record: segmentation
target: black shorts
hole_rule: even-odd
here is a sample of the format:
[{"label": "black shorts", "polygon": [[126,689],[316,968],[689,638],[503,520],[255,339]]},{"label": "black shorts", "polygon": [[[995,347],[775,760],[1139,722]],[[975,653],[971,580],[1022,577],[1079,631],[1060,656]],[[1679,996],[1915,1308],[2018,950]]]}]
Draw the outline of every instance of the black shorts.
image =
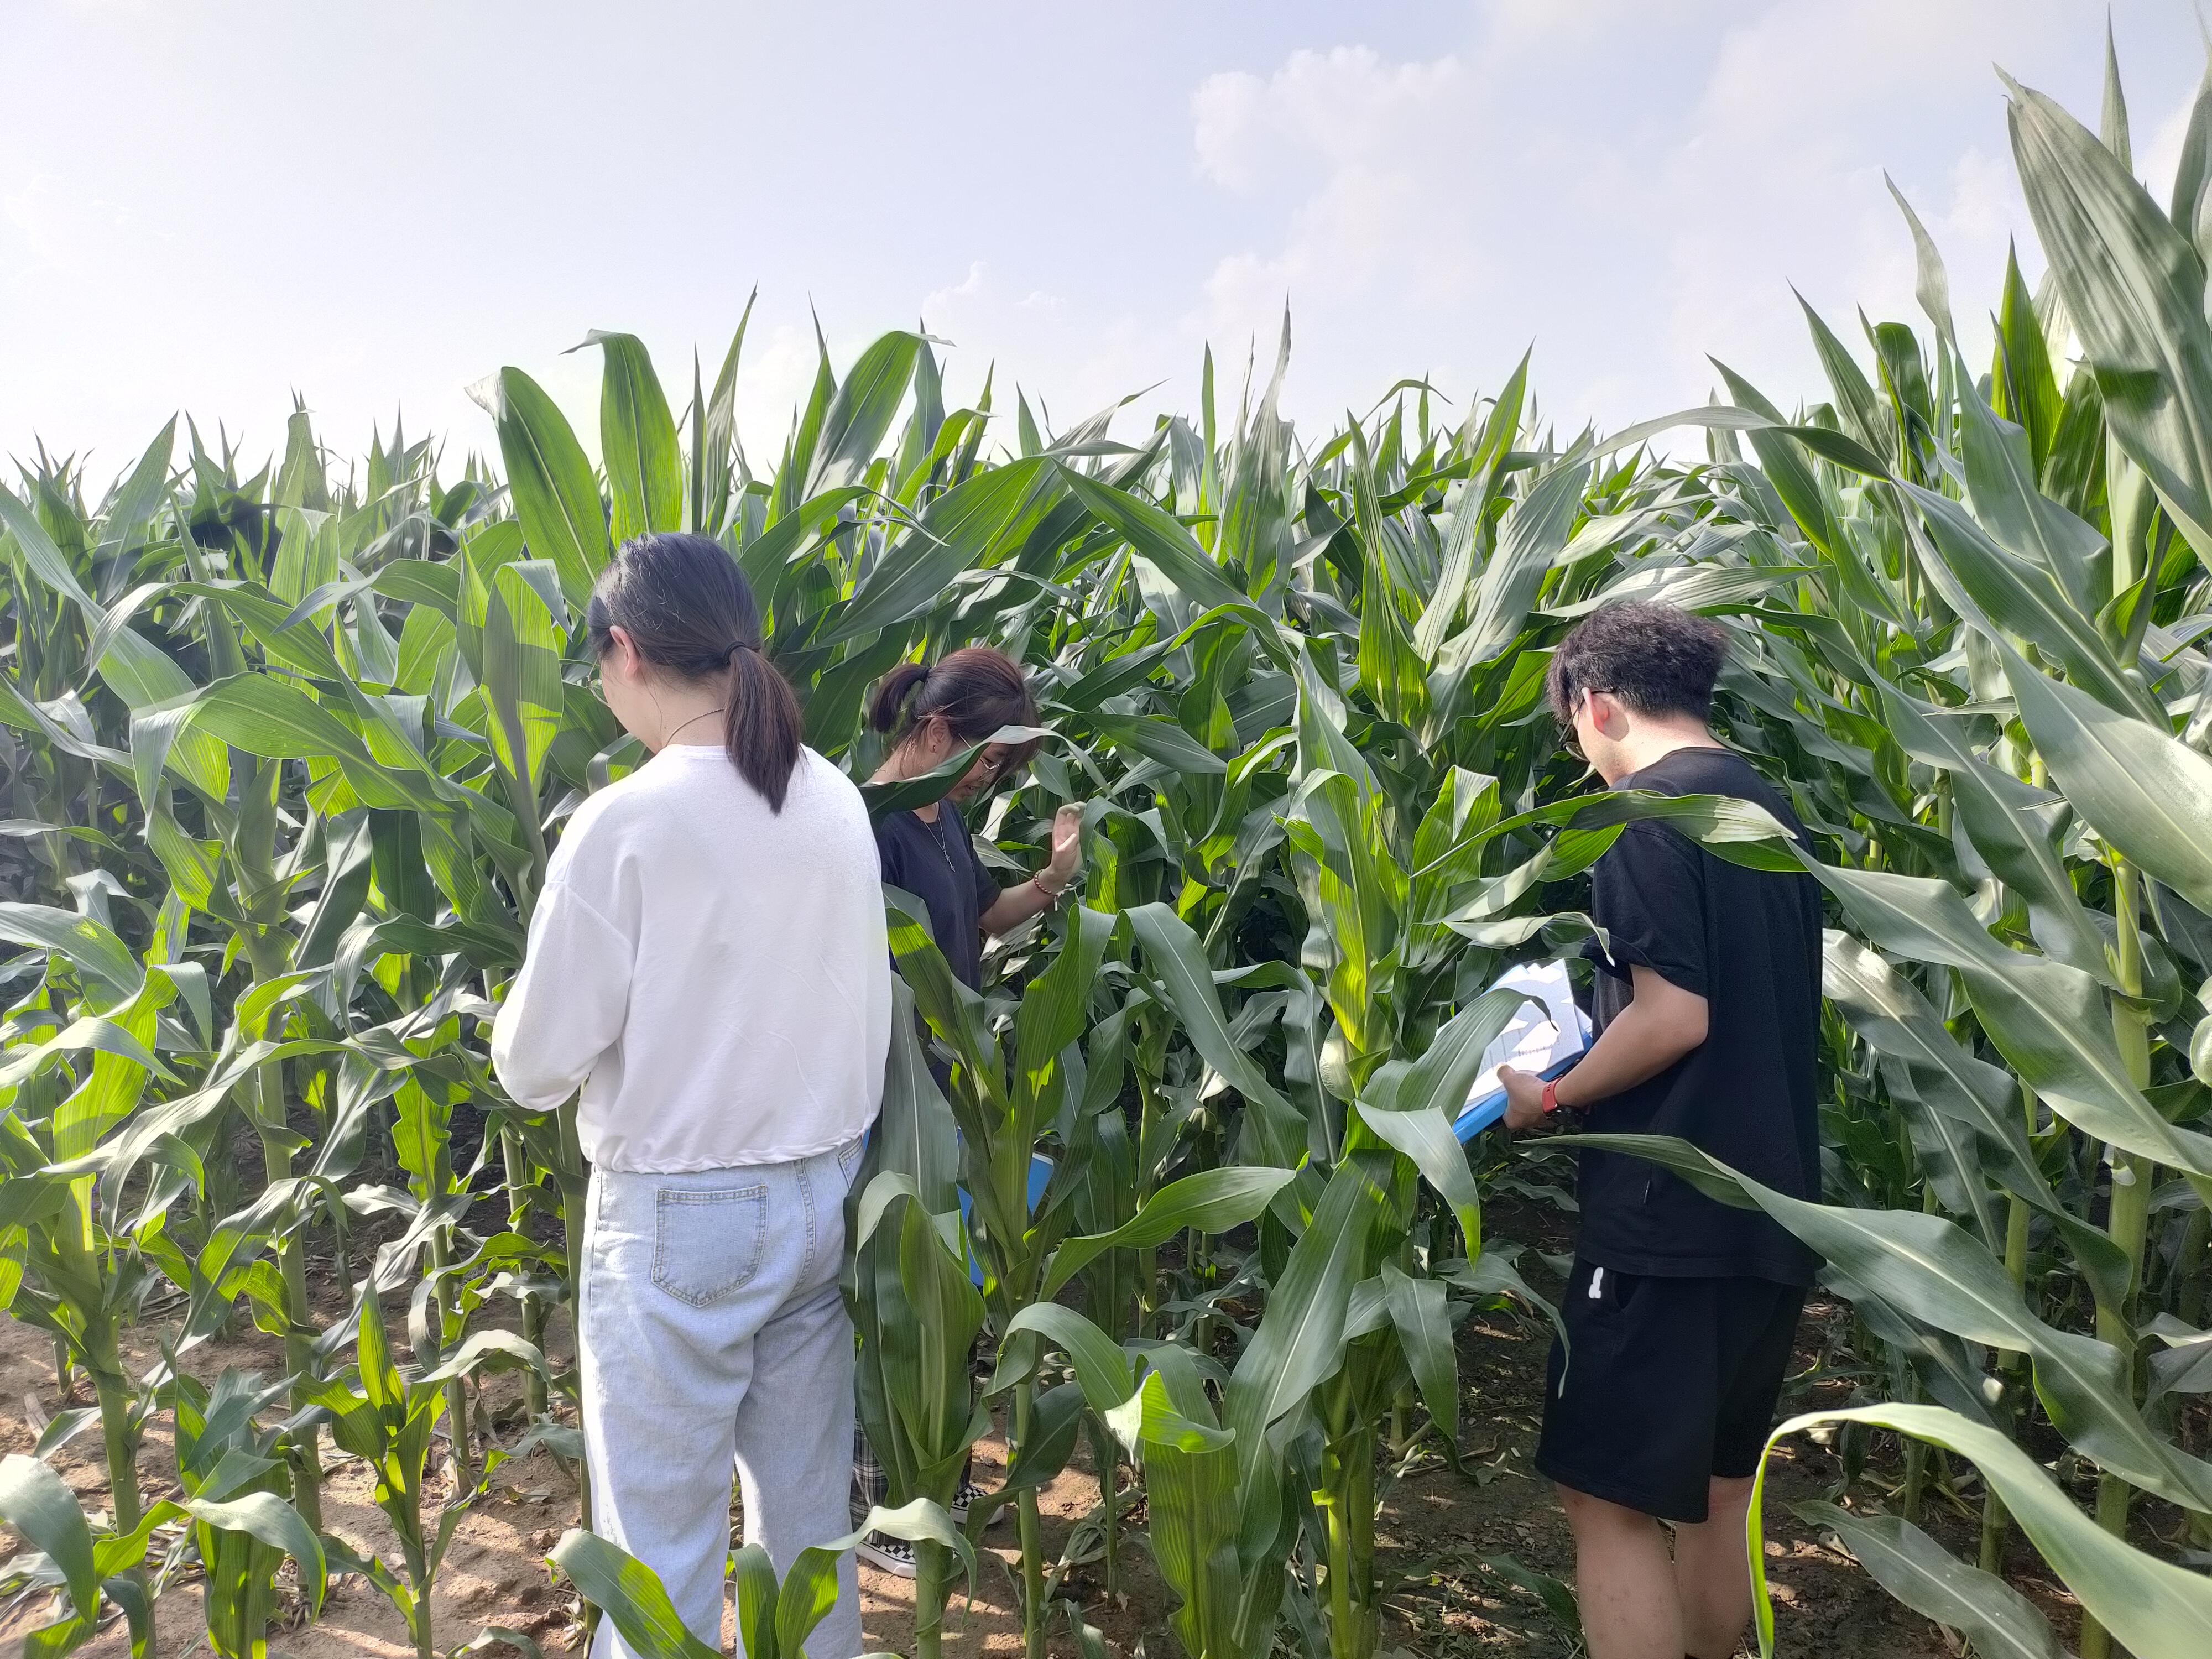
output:
[{"label": "black shorts", "polygon": [[1577,1261],[1561,1309],[1569,1343],[1553,1345],[1537,1468],[1561,1486],[1662,1519],[1691,1523],[1706,1520],[1710,1478],[1752,1476],[1771,1427],[1805,1293],[1802,1288],[1754,1278],[1675,1278],[1628,1274]]}]

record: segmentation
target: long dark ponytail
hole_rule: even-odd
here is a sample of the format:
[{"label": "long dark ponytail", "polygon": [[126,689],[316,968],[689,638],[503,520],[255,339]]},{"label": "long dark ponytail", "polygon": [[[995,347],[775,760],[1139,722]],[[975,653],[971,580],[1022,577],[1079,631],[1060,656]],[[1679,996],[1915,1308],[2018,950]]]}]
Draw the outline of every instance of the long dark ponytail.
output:
[{"label": "long dark ponytail", "polygon": [[740,775],[780,813],[801,747],[802,719],[796,698],[781,672],[763,656],[759,612],[744,574],[725,549],[708,538],[687,533],[661,532],[635,537],[623,544],[597,580],[586,617],[594,655],[605,656],[615,627],[623,628],[642,659],[681,678],[694,682],[725,679],[725,751]]},{"label": "long dark ponytail", "polygon": [[[951,652],[933,665],[908,661],[893,669],[878,684],[871,706],[870,722],[876,730],[896,733],[895,744],[903,744],[919,726],[933,717],[942,719],[951,738],[957,744],[982,743],[1004,726],[1035,726],[1037,715],[1033,694],[1019,666],[1003,653],[988,647],[967,647]],[[1019,745],[1006,759],[1009,767],[1024,762],[1035,746],[1034,741]]]}]

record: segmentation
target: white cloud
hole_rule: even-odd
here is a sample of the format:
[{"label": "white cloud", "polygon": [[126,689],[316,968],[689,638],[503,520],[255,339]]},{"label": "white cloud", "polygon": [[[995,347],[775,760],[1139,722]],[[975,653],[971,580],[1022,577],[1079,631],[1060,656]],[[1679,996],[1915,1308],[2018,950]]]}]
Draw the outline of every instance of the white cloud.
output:
[{"label": "white cloud", "polygon": [[[839,368],[884,328],[924,325],[944,338],[948,401],[972,402],[989,369],[1002,415],[1018,386],[1066,422],[1165,379],[1118,427],[1195,405],[1201,348],[1213,346],[1220,404],[1232,409],[1249,349],[1267,362],[1287,299],[1297,325],[1285,407],[1310,433],[1406,375],[1429,374],[1457,399],[1499,380],[1533,339],[1536,390],[1563,424],[1617,424],[1705,398],[1716,354],[1786,404],[1820,391],[1792,284],[1850,340],[1857,311],[1917,322],[1911,246],[1881,179],[1890,171],[1942,246],[1970,349],[1995,295],[2008,236],[2039,267],[2012,171],[1993,58],[2094,121],[2102,70],[2102,11],[2068,0],[1491,0],[1478,7],[1352,9],[1303,0],[1238,9],[1141,0],[1109,25],[1061,11],[1012,36],[985,17],[888,11],[865,32],[823,8],[701,9],[673,55],[655,24],[611,36],[580,0],[488,0],[468,9],[390,0],[379,27],[308,8],[271,27],[244,0],[208,0],[189,23],[143,0],[103,0],[27,13],[20,55],[42,66],[0,106],[0,454],[28,453],[33,434],[118,464],[179,405],[273,448],[296,386],[339,451],[356,452],[397,405],[459,455],[492,434],[459,388],[504,362],[537,376],[596,449],[599,354],[560,355],[593,324],[638,331],[680,406],[695,340],[710,380],[750,283],[762,283],[739,386],[739,426],[756,465],[770,466],[817,372],[816,300]],[[2163,193],[2199,64],[2193,20],[2174,0],[2118,0],[2118,34],[2144,174]],[[926,85],[962,122],[924,139],[908,98],[863,95],[826,129],[813,119],[825,51],[863,92]],[[519,129],[481,94],[487,53],[564,118]],[[655,120],[640,121],[593,100],[596,81],[626,72],[661,88]],[[417,19],[453,49],[403,63]],[[727,63],[751,64],[744,98],[728,96]],[[891,193],[855,217],[852,183]]]},{"label": "white cloud", "polygon": [[[1528,337],[1537,339],[1538,382],[1561,421],[1614,425],[1705,398],[1717,355],[1783,402],[1825,395],[1793,286],[1850,343],[1862,342],[1856,311],[1928,330],[1916,302],[1913,246],[1883,179],[1891,170],[1946,257],[1965,349],[1984,355],[2008,240],[2016,239],[2031,283],[2042,265],[2010,158],[1992,55],[2014,54],[2023,75],[2073,67],[2063,46],[2102,45],[2061,0],[1830,0],[1819,6],[1774,0],[1732,13],[1635,5],[1504,8],[1476,42],[1427,61],[1393,62],[1366,47],[1291,52],[1271,75],[1235,72],[1208,76],[1193,95],[1193,147],[1198,174],[1236,199],[1272,206],[1254,234],[1216,258],[1182,331],[1222,343],[1266,335],[1286,295],[1298,314],[1304,353],[1292,403],[1319,392],[1322,416],[1398,374],[1434,370],[1461,390],[1495,379]],[[2184,118],[2139,96],[2136,116],[2160,115],[2145,161],[2170,176]],[[1356,367],[1334,343],[1364,342]]]}]

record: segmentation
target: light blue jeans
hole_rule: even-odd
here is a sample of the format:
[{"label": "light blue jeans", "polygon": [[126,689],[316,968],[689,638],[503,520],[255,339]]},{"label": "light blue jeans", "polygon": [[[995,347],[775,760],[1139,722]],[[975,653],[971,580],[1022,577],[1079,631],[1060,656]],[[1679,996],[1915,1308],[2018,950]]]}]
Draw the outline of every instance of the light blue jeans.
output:
[{"label": "light blue jeans", "polygon": [[[578,1322],[580,1371],[595,1530],[656,1571],[684,1626],[708,1646],[719,1649],[724,1603],[732,1456],[742,1484],[745,1542],[764,1545],[781,1576],[801,1550],[846,1534],[854,1419],[854,1333],[839,1294],[845,1197],[862,1154],[860,1142],[801,1161],[671,1175],[594,1170],[589,1188]],[[811,1659],[856,1659],[862,1645],[854,1562],[841,1564],[838,1603],[806,1643]],[[634,1659],[634,1651],[602,1620],[592,1659]]]}]

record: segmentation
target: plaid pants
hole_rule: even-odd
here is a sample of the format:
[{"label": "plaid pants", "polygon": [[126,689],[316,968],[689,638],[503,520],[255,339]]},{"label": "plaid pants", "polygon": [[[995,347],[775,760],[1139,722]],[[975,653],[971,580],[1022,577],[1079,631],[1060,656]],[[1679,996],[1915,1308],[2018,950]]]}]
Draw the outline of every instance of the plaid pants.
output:
[{"label": "plaid pants", "polygon": [[866,1517],[871,1508],[884,1502],[888,1494],[888,1478],[874,1454],[860,1424],[856,1420],[854,1436],[851,1504],[853,1522],[856,1528]]},{"label": "plaid pants", "polygon": [[[856,1421],[854,1438],[851,1508],[852,1523],[857,1528],[866,1518],[871,1508],[886,1502],[888,1492],[888,1477],[875,1455],[863,1430]],[[973,1462],[972,1449],[962,1474],[961,1488],[963,1494],[969,1486]]]}]

